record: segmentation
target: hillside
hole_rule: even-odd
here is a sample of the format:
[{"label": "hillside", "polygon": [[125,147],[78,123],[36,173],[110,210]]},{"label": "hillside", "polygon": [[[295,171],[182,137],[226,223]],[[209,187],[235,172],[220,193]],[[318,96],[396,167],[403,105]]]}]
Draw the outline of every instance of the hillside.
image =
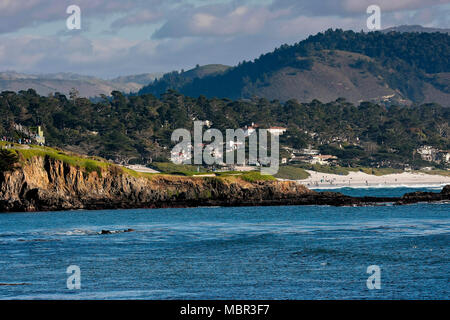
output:
[{"label": "hillside", "polygon": [[450,37],[447,33],[387,32],[356,33],[352,31],[344,31],[337,29],[320,33],[294,45],[284,45],[272,52],[263,55],[251,62],[244,62],[221,73],[192,79],[189,75],[190,71],[173,74],[167,74],[156,82],[141,89],[139,94],[150,93],[158,96],[170,89],[174,89],[186,95],[236,99],[249,98],[254,96],[285,101],[295,98],[302,102],[307,102],[316,99],[326,102],[342,97],[351,102],[372,101],[390,104],[416,104],[434,102],[448,106],[450,95],[449,87],[450,81],[448,74],[450,70]]},{"label": "hillside", "polygon": [[[312,62],[311,69],[301,70],[288,66],[273,72],[270,77],[266,77],[265,81],[258,81],[254,84],[245,86],[245,95],[250,96],[259,96],[284,101],[288,97],[302,101],[310,101],[316,98],[321,101],[333,101],[341,97],[356,104],[363,101],[405,103],[412,102],[400,90],[391,88],[387,82],[382,76],[370,71],[369,68],[381,69],[380,65],[372,58],[361,54],[337,50],[323,50],[308,60]],[[447,100],[441,99],[437,103],[442,103]]]},{"label": "hillside", "polygon": [[152,93],[156,95],[164,93],[169,89],[176,90],[183,90],[184,87],[190,85],[194,80],[212,77],[222,75],[227,71],[232,68],[226,65],[216,64],[210,64],[208,65],[200,66],[196,66],[196,67],[187,71],[181,70],[181,72],[175,71],[170,72],[165,74],[161,77],[157,79],[149,85],[151,88],[150,90],[148,86],[144,86],[140,91],[139,89],[139,94]]},{"label": "hillside", "polygon": [[183,72],[183,76],[188,79],[203,78],[207,76],[212,76],[221,74],[231,68],[232,67],[220,64],[208,64],[210,65],[198,66],[193,69]]},{"label": "hillside", "polygon": [[42,74],[35,75],[31,74],[23,74],[11,71],[9,72],[0,72],[0,91],[13,91],[17,92],[21,90],[26,90],[32,88],[41,95],[47,95],[52,93],[59,92],[68,95],[71,89],[74,88],[78,90],[81,97],[97,97],[103,94],[109,96],[111,92],[115,90],[127,93],[138,91],[145,85],[153,81],[159,74],[145,74],[129,76],[124,76],[108,80],[101,79],[96,77],[86,76],[70,73]]},{"label": "hillside", "polygon": [[111,82],[117,84],[131,85],[135,85],[137,87],[142,87],[147,84],[154,81],[157,77],[163,76],[164,73],[145,73],[141,74],[124,76],[120,76],[109,80]]}]

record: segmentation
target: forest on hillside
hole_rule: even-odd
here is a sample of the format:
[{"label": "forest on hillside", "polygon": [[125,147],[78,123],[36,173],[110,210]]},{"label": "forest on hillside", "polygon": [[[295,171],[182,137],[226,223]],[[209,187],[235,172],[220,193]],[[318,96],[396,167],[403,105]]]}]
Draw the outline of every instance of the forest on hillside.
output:
[{"label": "forest on hillside", "polygon": [[241,128],[256,122],[262,129],[272,126],[285,126],[288,130],[279,138],[283,147],[301,148],[311,145],[321,149],[325,153],[337,155],[344,164],[378,165],[395,166],[419,161],[415,149],[425,144],[444,150],[450,149],[450,109],[436,104],[428,104],[414,107],[400,106],[386,107],[364,101],[357,106],[341,99],[326,104],[316,100],[305,104],[292,99],[284,103],[263,99],[237,100],[200,97],[196,98],[188,97],[174,91],[169,91],[158,98],[150,94],[127,96],[117,91],[112,92],[112,98],[104,96],[101,101],[95,103],[74,93],[69,97],[58,93],[48,96],[40,96],[33,89],[16,93],[5,91],[0,94],[0,137],[18,137],[18,133],[14,131],[13,124],[27,126],[42,126],[48,145],[128,163],[147,163],[153,160],[166,160],[173,144],[170,140],[173,130],[179,128],[193,129],[193,119],[212,121],[212,127],[220,130]]},{"label": "forest on hillside", "polygon": [[169,89],[176,90],[186,95],[197,97],[203,95],[208,97],[249,98],[256,92],[247,89],[266,84],[272,75],[283,68],[288,67],[298,70],[310,70],[316,57],[320,56],[323,50],[338,50],[360,54],[375,59],[371,61],[360,60],[354,66],[384,79],[389,87],[399,91],[403,96],[416,103],[421,103],[424,98],[425,85],[429,84],[446,93],[450,93],[448,85],[439,81],[434,75],[441,73],[450,72],[450,36],[446,33],[430,33],[368,32],[370,33],[328,29],[324,33],[319,33],[293,45],[285,44],[271,52],[260,56],[253,61],[243,61],[233,68],[227,69],[221,73],[209,76],[192,78],[185,72],[170,72],[140,90],[140,94],[151,93],[157,96],[164,93]]}]

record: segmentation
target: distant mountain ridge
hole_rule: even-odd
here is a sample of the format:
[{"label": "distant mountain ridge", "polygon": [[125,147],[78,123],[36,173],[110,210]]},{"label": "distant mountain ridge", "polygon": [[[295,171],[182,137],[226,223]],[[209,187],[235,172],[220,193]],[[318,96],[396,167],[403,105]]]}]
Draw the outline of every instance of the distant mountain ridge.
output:
[{"label": "distant mountain ridge", "polygon": [[[317,99],[326,102],[335,100],[342,97],[353,103],[364,101],[403,104],[436,102],[448,106],[450,98],[450,35],[445,32],[432,32],[434,29],[411,26],[401,26],[396,29],[365,33],[330,29],[323,33],[319,33],[293,45],[284,45],[252,61],[243,61],[236,66],[217,73],[193,78],[190,74],[193,70],[168,74],[141,89],[139,94],[150,93],[158,96],[171,89],[186,95],[195,97],[200,96],[236,99],[259,97],[284,101],[291,99],[307,102]],[[431,32],[401,32],[402,30],[427,30]]]},{"label": "distant mountain ridge", "polygon": [[[202,79],[206,77],[218,76],[233,68],[225,65],[217,64],[207,64],[209,65],[200,66],[198,65],[194,68],[187,71],[181,70],[181,72],[175,71],[170,72],[165,74],[139,91],[140,94],[147,93],[161,94],[166,92],[168,89],[177,90],[183,90],[183,88],[191,83],[197,79]],[[152,88],[149,90],[149,86]]]},{"label": "distant mountain ridge", "polygon": [[82,75],[74,73],[33,74],[26,74],[13,71],[8,71],[4,72],[0,72],[0,91],[15,91],[26,90],[30,88],[34,89],[38,93],[42,95],[47,95],[51,93],[59,92],[68,95],[71,88],[76,88],[79,92],[80,96],[85,97],[96,97],[104,94],[108,96],[115,90],[127,93],[138,91],[145,85],[152,82],[157,77],[162,76],[162,73],[148,73],[137,75],[123,76],[108,80],[103,79],[92,76]]}]

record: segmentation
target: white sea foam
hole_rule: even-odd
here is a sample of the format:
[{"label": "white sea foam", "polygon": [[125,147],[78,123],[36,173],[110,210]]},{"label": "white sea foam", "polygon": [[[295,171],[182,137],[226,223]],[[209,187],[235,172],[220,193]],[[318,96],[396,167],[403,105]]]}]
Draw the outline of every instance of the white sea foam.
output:
[{"label": "white sea foam", "polygon": [[71,236],[90,235],[97,234],[100,232],[92,230],[75,229],[73,230],[63,231],[59,231],[51,233],[53,235],[63,235]]}]

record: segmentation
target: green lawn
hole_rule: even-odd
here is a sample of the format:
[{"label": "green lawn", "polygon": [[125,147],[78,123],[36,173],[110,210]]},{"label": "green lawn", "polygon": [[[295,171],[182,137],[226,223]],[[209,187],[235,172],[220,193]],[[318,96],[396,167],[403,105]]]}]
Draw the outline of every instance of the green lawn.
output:
[{"label": "green lawn", "polygon": [[239,176],[238,177],[245,181],[250,182],[265,181],[269,181],[276,180],[276,178],[271,175],[263,175],[258,171],[249,171],[251,172],[246,172]]},{"label": "green lawn", "polygon": [[180,175],[187,176],[198,176],[204,174],[214,174],[220,178],[236,177],[249,182],[262,181],[271,180],[275,180],[274,176],[268,175],[261,175],[259,171],[255,171],[245,172],[236,171],[216,172],[208,171],[200,165],[199,167],[199,171],[197,171],[198,166],[194,165],[190,165],[176,164],[169,162],[154,162],[149,166],[154,169],[159,171],[164,174]]},{"label": "green lawn", "polygon": [[305,171],[305,169],[299,167],[286,165],[288,166],[281,166],[280,165],[278,173],[274,175],[277,178],[295,180],[301,180],[306,179],[309,177],[309,173]]},{"label": "green lawn", "polygon": [[[197,174],[207,173],[207,171],[201,166],[189,165],[179,164],[175,164],[171,162],[154,162],[150,164],[150,167],[162,173],[188,176],[199,175]],[[199,171],[196,170],[199,169]]]}]

